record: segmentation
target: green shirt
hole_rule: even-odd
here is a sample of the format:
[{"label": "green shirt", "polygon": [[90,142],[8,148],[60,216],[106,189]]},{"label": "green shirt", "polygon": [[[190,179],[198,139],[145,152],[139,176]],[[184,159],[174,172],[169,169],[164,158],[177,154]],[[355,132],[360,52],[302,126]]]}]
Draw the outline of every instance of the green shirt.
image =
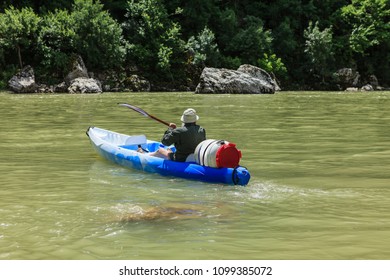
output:
[{"label": "green shirt", "polygon": [[193,123],[186,123],[184,126],[173,129],[169,129],[165,132],[161,142],[167,146],[174,144],[176,151],[174,157],[174,161],[185,161],[189,154],[194,153],[195,149],[200,142],[206,140],[206,134],[205,129],[200,126]]}]

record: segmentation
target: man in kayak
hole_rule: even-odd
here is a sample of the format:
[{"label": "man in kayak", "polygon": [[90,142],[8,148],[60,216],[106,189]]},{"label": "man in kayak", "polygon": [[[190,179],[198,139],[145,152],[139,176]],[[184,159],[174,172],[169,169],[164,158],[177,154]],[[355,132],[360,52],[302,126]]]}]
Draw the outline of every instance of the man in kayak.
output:
[{"label": "man in kayak", "polygon": [[184,111],[182,117],[181,115],[181,120],[183,124],[181,127],[177,127],[175,123],[170,123],[168,130],[164,134],[162,140],[162,144],[168,146],[174,144],[176,151],[176,153],[169,149],[159,148],[157,151],[150,154],[151,156],[155,156],[176,161],[184,162],[190,154],[194,153],[195,150],[198,144],[206,139],[206,134],[205,129],[195,123],[199,118],[199,117],[194,109],[190,108]]}]

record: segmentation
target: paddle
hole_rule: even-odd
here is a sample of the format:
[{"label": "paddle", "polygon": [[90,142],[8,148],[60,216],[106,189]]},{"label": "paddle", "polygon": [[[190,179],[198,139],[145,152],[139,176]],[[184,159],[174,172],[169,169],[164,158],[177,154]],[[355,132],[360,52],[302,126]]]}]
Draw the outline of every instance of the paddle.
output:
[{"label": "paddle", "polygon": [[151,115],[142,109],[133,105],[132,105],[125,103],[118,103],[119,106],[123,106],[133,110],[145,116],[155,120],[167,126],[171,125],[169,123],[162,120],[152,115]]}]

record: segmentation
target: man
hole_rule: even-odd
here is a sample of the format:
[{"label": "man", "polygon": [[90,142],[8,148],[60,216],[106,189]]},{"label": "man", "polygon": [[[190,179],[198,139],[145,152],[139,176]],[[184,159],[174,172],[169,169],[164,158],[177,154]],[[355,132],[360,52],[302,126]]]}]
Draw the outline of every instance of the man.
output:
[{"label": "man", "polygon": [[181,115],[181,120],[183,124],[182,127],[177,127],[175,123],[170,123],[168,130],[164,133],[161,143],[168,146],[173,144],[176,149],[176,153],[169,149],[160,148],[155,152],[150,155],[157,156],[176,161],[184,162],[190,154],[194,153],[195,149],[200,142],[206,140],[206,134],[205,129],[195,123],[199,118],[199,117],[194,109],[190,108],[184,111],[182,117]]}]

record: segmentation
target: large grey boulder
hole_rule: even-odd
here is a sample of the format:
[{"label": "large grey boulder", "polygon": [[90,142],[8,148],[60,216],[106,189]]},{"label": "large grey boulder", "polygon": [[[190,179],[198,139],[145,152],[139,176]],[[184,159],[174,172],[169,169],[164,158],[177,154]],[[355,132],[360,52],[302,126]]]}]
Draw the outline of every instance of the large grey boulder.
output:
[{"label": "large grey boulder", "polygon": [[374,88],[372,89],[376,90],[381,88],[378,81],[377,77],[374,75],[370,75],[368,78],[368,84],[369,84]]},{"label": "large grey boulder", "polygon": [[204,68],[200,77],[200,81],[196,88],[195,93],[221,93],[244,94],[262,94],[266,93],[271,94],[275,92],[275,86],[265,79],[259,75],[257,76],[251,73],[247,73],[240,71],[221,68],[209,68]]},{"label": "large grey boulder", "polygon": [[354,88],[359,87],[360,83],[360,76],[359,72],[356,71],[351,68],[342,68],[335,72],[334,75],[335,81],[339,88],[344,90],[348,88]]},{"label": "large grey boulder", "polygon": [[101,93],[102,91],[101,83],[99,81],[92,78],[75,78],[77,79],[73,79],[70,83],[70,85],[68,88],[68,92],[71,93]]},{"label": "large grey boulder", "polygon": [[274,88],[274,91],[280,91],[281,89],[277,82],[274,78],[272,78],[270,74],[264,70],[258,67],[252,65],[246,64],[240,66],[237,70],[238,71],[249,74],[251,76],[267,82],[268,84]]},{"label": "large grey boulder", "polygon": [[79,78],[89,78],[88,72],[86,67],[81,56],[76,56],[72,62],[71,61],[72,67],[71,71],[67,74],[67,75],[64,80],[67,85],[69,86],[74,79]]},{"label": "large grey boulder", "polygon": [[[101,82],[93,78],[91,78],[81,56],[76,56],[72,62],[72,69],[64,79],[65,84],[69,93],[102,93],[102,87]],[[59,87],[63,88],[63,83],[60,87],[60,84]]]},{"label": "large grey boulder", "polygon": [[13,92],[18,93],[35,93],[38,87],[35,81],[35,76],[34,71],[32,67],[28,65],[23,68],[20,72],[13,76],[8,82],[9,87]]},{"label": "large grey boulder", "polygon": [[150,92],[151,88],[151,85],[149,81],[144,78],[137,75],[132,75],[126,79],[125,84],[127,88],[134,92]]}]

